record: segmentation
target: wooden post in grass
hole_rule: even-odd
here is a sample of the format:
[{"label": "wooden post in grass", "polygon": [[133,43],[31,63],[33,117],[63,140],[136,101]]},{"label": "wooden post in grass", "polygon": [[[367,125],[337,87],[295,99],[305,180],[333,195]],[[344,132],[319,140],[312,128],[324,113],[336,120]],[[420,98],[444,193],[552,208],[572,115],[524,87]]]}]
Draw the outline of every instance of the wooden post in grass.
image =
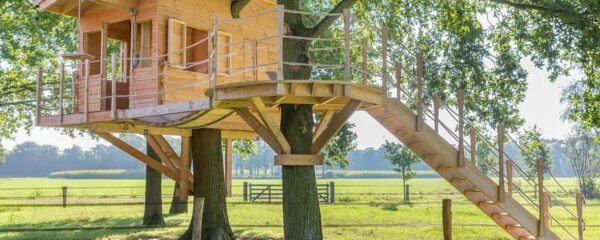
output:
[{"label": "wooden post in grass", "polygon": [[452,218],[451,203],[451,199],[443,199],[443,209],[442,213],[443,221],[443,239],[446,240],[451,240],[452,238]]},{"label": "wooden post in grass", "polygon": [[202,218],[203,212],[204,198],[195,197],[193,208],[193,227],[192,240],[201,240],[202,226]]},{"label": "wooden post in grass", "polygon": [[410,202],[410,185],[405,185],[404,190],[404,202]]},{"label": "wooden post in grass", "polygon": [[504,174],[505,176],[504,169],[504,127],[502,123],[500,123],[497,128],[498,134],[497,138],[498,146],[498,156],[499,160],[498,171],[498,202],[503,203],[505,202],[505,183]]},{"label": "wooden post in grass", "polygon": [[576,196],[577,217],[578,239],[579,240],[583,240],[584,238],[583,233],[585,229],[585,226],[583,218],[583,211],[584,199],[582,194],[580,193],[579,192]]},{"label": "wooden post in grass", "polygon": [[248,182],[244,181],[243,184],[243,199],[246,203],[248,200]]},{"label": "wooden post in grass", "polygon": [[63,208],[66,208],[67,204],[67,186],[63,186],[62,189],[62,198]]},{"label": "wooden post in grass", "polygon": [[330,194],[330,203],[335,203],[335,184],[334,182],[330,182],[330,188],[329,186]]}]

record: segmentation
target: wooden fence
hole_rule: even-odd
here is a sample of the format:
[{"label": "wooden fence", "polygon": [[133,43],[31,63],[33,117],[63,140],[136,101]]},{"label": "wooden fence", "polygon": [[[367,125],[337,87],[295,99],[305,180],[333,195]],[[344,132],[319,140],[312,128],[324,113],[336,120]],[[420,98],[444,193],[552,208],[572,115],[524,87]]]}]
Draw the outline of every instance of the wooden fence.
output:
[{"label": "wooden fence", "polygon": [[[243,197],[244,201],[248,202],[252,202],[265,201],[270,203],[274,201],[281,201],[283,196],[283,189],[281,184],[253,184],[248,182],[244,182],[243,189]],[[318,184],[317,187],[319,201],[325,203],[335,203],[335,183],[333,182],[323,184]]]}]

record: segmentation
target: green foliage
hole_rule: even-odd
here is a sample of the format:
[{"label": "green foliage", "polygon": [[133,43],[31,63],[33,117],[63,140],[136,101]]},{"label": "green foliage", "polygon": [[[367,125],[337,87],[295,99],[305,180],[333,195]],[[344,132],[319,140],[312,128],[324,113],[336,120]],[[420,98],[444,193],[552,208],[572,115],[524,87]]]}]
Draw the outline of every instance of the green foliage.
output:
[{"label": "green foliage", "polygon": [[[356,126],[352,123],[346,123],[321,151],[321,155],[325,158],[325,164],[330,167],[334,166],[338,166],[343,169],[347,168],[349,165],[348,154],[354,150],[357,146],[356,140],[358,136],[351,130]],[[337,114],[332,117],[335,118]]]},{"label": "green foliage", "polygon": [[576,126],[565,142],[564,150],[574,171],[577,178],[580,192],[587,198],[597,197],[595,194],[596,182],[599,177],[600,179],[600,144],[594,141],[594,138],[592,132],[580,126]]},{"label": "green foliage", "polygon": [[0,140],[0,166],[2,166],[5,162],[5,151],[3,146]]},{"label": "green foliage", "polygon": [[550,173],[552,168],[552,157],[550,153],[550,147],[541,138],[541,131],[535,125],[532,129],[526,131],[518,137],[521,145],[521,161],[525,163],[526,167],[525,171],[530,177],[537,176],[537,163],[538,159],[543,159],[544,165],[544,173]]},{"label": "green foliage", "polygon": [[254,141],[245,139],[239,139],[233,141],[233,152],[239,154],[242,158],[244,160],[248,160],[249,156],[252,155],[256,155],[257,153],[257,147]]},{"label": "green foliage", "polygon": [[416,172],[412,171],[413,166],[419,162],[420,160],[411,150],[400,144],[387,141],[384,145],[385,153],[384,158],[388,160],[395,166],[394,171],[400,173],[404,182],[416,176]]}]

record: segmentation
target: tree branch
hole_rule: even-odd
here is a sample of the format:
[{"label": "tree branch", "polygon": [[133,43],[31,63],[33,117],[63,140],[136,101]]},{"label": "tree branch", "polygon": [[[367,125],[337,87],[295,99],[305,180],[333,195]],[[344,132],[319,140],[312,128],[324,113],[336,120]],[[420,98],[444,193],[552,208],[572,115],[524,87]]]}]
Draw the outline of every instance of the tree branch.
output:
[{"label": "tree branch", "polygon": [[[333,25],[333,23],[337,20],[338,16],[326,16],[316,25],[311,29],[311,34],[313,37],[317,37],[324,32]],[[359,0],[341,0],[330,12],[331,14],[340,13],[342,13],[344,9],[349,8]]]},{"label": "tree branch", "polygon": [[239,18],[240,14],[240,13],[243,9],[251,0],[232,0],[230,8],[230,11],[233,18]]},{"label": "tree branch", "polygon": [[544,6],[523,3],[519,3],[507,0],[489,0],[496,3],[501,4],[507,5],[518,9],[525,10],[536,10],[550,15],[557,16],[564,16],[566,15],[576,17],[580,17],[576,14],[571,13],[573,12],[566,12],[562,10],[551,8]]}]

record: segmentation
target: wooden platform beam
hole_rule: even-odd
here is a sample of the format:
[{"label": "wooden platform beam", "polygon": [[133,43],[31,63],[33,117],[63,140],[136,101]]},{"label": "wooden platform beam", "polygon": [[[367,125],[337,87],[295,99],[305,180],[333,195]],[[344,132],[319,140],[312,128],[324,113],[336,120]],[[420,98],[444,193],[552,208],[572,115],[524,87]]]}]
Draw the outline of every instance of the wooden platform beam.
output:
[{"label": "wooden platform beam", "polygon": [[352,99],[346,104],[342,110],[336,117],[316,139],[312,144],[310,151],[313,154],[318,154],[321,150],[329,141],[342,127],[353,113],[359,108],[363,101]]},{"label": "wooden platform beam", "polygon": [[94,123],[90,125],[90,129],[95,132],[114,133],[127,133],[138,134],[161,135],[189,136],[191,136],[191,130],[187,129],[169,128],[164,128],[154,127],[143,125],[126,122],[124,123]]},{"label": "wooden platform beam", "polygon": [[280,154],[282,155],[277,155],[274,157],[275,165],[278,166],[306,166],[323,165],[324,161],[324,160],[323,156],[317,155],[313,155],[291,154]]}]

